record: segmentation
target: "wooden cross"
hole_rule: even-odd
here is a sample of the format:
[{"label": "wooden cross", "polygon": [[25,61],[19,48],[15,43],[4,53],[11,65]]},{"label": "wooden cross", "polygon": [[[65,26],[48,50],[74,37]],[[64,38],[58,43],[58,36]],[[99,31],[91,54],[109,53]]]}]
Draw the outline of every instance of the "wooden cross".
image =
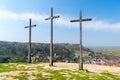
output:
[{"label": "wooden cross", "polygon": [[51,22],[51,30],[50,37],[51,35],[50,44],[50,53],[49,66],[53,66],[53,19],[59,18],[61,16],[53,16],[53,8],[51,8],[51,16],[49,18],[45,18],[45,20],[50,20]]},{"label": "wooden cross", "polygon": [[29,28],[29,38],[28,51],[28,63],[31,63],[31,29],[32,27],[36,27],[36,25],[31,25],[31,17],[29,20],[29,26],[25,26],[24,28]]},{"label": "wooden cross", "polygon": [[79,22],[80,24],[80,51],[79,64],[79,70],[83,70],[83,62],[82,59],[83,61],[82,56],[82,22],[87,21],[91,21],[92,19],[91,18],[83,19],[82,18],[82,9],[80,12],[80,19],[74,20],[69,21],[72,22]]}]

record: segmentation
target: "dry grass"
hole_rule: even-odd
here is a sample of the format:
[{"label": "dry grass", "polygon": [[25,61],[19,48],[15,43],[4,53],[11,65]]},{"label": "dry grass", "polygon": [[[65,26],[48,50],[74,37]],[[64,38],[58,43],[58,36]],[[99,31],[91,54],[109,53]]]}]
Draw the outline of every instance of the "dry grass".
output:
[{"label": "dry grass", "polygon": [[[15,63],[16,67],[17,68],[21,68],[21,70],[19,69],[15,71],[1,72],[0,75],[0,80],[18,80],[20,79],[16,79],[12,77],[21,75],[22,72],[24,74],[25,73],[28,78],[28,80],[32,80],[35,79],[37,74],[42,74],[43,77],[49,76],[53,76],[53,74],[51,74],[51,71],[50,73],[45,71],[46,70],[50,71],[48,70],[50,69],[51,70],[59,70],[66,69],[72,71],[72,73],[65,72],[64,71],[59,73],[60,74],[62,74],[69,80],[69,78],[73,78],[71,76],[72,74],[75,75],[79,75],[77,71],[76,74],[75,71],[78,70],[78,63],[54,63],[54,66],[52,67],[49,66],[49,63],[42,63],[38,64],[20,64],[16,65]],[[98,74],[107,71],[110,73],[120,76],[120,67],[110,66],[94,65],[88,64],[84,64],[83,66],[85,70],[87,70],[91,73],[93,73],[90,75],[94,74]],[[82,74],[79,76],[83,77],[86,75],[84,74]],[[44,68],[44,70],[42,69],[43,68]],[[73,73],[74,71],[74,74]],[[42,68],[41,67],[42,66]]]}]

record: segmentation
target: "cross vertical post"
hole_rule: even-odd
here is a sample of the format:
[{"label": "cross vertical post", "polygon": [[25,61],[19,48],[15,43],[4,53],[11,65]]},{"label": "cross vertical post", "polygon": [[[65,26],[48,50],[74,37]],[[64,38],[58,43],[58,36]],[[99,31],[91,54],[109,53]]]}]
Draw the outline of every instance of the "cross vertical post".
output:
[{"label": "cross vertical post", "polygon": [[31,17],[29,20],[29,26],[25,26],[24,28],[29,28],[29,38],[28,51],[28,63],[31,63],[31,29],[32,27],[36,27],[36,25],[32,25],[31,22]]},{"label": "cross vertical post", "polygon": [[79,70],[83,70],[83,63],[82,59],[83,61],[82,52],[82,21],[91,21],[92,19],[91,18],[83,19],[82,18],[82,9],[80,12],[80,19],[74,20],[70,20],[70,22],[79,22],[80,24],[80,44],[79,48],[80,46],[80,51],[79,64]]},{"label": "cross vertical post", "polygon": [[82,59],[83,61],[82,56],[82,11],[80,11],[80,54],[79,63],[80,61],[79,66],[79,70],[83,70],[83,64]]},{"label": "cross vertical post", "polygon": [[45,18],[45,20],[50,20],[51,24],[51,25],[50,29],[51,27],[50,34],[50,55],[49,62],[49,66],[53,66],[53,19],[61,17],[59,16],[53,16],[53,8],[51,8],[51,16],[49,18]]}]

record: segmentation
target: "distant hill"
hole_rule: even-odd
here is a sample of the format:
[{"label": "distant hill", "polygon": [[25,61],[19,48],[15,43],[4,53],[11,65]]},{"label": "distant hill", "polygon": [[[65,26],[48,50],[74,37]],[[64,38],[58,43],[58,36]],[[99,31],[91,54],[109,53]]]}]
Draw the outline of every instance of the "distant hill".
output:
[{"label": "distant hill", "polygon": [[[0,62],[23,62],[27,61],[28,47],[28,43],[16,42],[0,41]],[[68,59],[72,60],[75,55],[76,54],[74,54],[76,50],[79,51],[79,44],[75,44],[63,43],[57,43],[53,45],[55,46],[53,48],[54,56],[54,60],[57,61],[64,61]],[[49,48],[49,44],[47,43],[32,43],[32,55],[30,56],[36,57],[36,56],[38,57],[37,61],[40,61],[47,62],[49,58],[49,52],[50,52]],[[83,50],[89,51],[90,53],[90,51],[93,52],[88,48],[83,47]]]}]

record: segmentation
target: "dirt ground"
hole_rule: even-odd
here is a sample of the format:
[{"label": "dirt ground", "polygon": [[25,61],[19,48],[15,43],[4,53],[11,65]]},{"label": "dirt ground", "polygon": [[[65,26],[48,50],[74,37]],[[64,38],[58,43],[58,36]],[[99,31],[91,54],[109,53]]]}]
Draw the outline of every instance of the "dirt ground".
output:
[{"label": "dirt ground", "polygon": [[[114,74],[120,75],[120,67],[111,66],[97,65],[87,64],[83,64],[83,69],[86,69],[92,73],[103,73],[101,72],[107,71],[111,73],[115,73]],[[45,63],[40,65],[43,66],[47,68],[56,69],[79,69],[79,64],[77,63],[54,63],[54,66],[52,67],[50,67],[48,63]]]}]

